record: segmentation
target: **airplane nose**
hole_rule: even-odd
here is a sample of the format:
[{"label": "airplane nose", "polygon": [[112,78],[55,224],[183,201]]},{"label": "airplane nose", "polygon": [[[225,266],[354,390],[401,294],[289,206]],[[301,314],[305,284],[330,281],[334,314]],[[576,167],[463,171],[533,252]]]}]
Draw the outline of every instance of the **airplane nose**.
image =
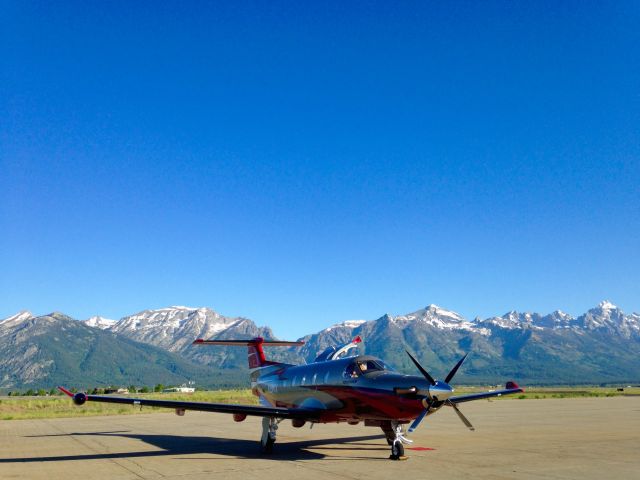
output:
[{"label": "airplane nose", "polygon": [[438,401],[443,401],[447,399],[452,395],[454,391],[452,387],[448,384],[440,381],[436,381],[434,385],[429,386],[429,393],[431,398],[435,399]]}]

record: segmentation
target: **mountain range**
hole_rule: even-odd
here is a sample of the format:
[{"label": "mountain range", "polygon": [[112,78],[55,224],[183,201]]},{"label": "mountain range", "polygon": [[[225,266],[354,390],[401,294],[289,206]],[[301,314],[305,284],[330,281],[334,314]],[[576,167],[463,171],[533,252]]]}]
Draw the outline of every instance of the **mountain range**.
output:
[{"label": "mountain range", "polygon": [[[310,362],[328,346],[347,342],[358,334],[363,338],[361,352],[379,356],[399,370],[412,373],[414,369],[404,350],[412,351],[435,376],[445,374],[464,353],[471,352],[457,379],[463,383],[495,383],[512,378],[527,384],[554,384],[636,382],[640,380],[640,314],[627,314],[606,300],[584,314],[577,317],[558,311],[545,315],[512,311],[498,317],[469,320],[450,310],[431,305],[409,314],[394,316],[386,314],[375,320],[351,320],[336,324],[301,339],[307,343],[301,348],[269,349],[268,358],[290,362]],[[275,338],[270,328],[257,326],[252,320],[241,317],[226,317],[208,308],[193,308],[177,306],[139,312],[116,321],[97,316],[79,321],[60,313],[38,316],[24,311],[0,321],[0,388],[48,387],[61,383],[74,386],[179,384],[194,379],[201,386],[246,386],[246,350],[229,347],[204,348],[190,345],[195,338]]]}]

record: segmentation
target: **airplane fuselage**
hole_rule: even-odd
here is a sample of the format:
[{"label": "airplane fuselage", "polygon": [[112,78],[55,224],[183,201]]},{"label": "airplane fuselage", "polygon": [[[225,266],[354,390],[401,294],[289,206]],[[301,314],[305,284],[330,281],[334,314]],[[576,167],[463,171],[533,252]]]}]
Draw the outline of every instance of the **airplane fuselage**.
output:
[{"label": "airplane fuselage", "polygon": [[[389,369],[382,361],[374,357],[363,355],[296,366],[290,365],[274,365],[260,368],[252,373],[252,392],[260,398],[262,403],[277,407],[294,408],[306,408],[319,411],[318,422],[342,422],[357,423],[363,420],[367,423],[394,420],[404,423],[409,422],[422,412],[425,408],[421,398],[414,393],[398,394],[397,391],[413,391],[428,392],[444,401],[453,391],[447,386],[438,393],[438,386],[431,385],[422,377],[402,374]],[[367,363],[385,368],[362,372],[358,365]]]}]

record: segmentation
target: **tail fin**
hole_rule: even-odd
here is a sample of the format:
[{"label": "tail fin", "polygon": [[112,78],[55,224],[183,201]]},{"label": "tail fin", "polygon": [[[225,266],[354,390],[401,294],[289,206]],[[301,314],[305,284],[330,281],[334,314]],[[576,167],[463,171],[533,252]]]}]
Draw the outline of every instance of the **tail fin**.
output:
[{"label": "tail fin", "polygon": [[214,345],[237,346],[248,346],[248,357],[249,369],[258,368],[270,365],[276,365],[279,363],[266,360],[265,355],[263,350],[263,346],[300,346],[305,344],[301,341],[294,342],[280,341],[273,341],[265,340],[261,337],[257,337],[250,340],[210,340],[198,339],[193,342],[194,345]]}]

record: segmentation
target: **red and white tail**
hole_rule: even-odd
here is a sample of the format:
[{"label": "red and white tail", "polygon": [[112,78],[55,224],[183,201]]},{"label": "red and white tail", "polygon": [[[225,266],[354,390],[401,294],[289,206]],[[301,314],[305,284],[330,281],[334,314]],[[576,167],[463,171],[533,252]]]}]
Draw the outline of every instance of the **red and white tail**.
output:
[{"label": "red and white tail", "polygon": [[193,345],[213,345],[236,346],[248,346],[248,358],[249,368],[253,369],[271,365],[277,365],[280,363],[266,360],[265,355],[263,350],[263,346],[301,346],[305,343],[301,341],[292,342],[284,341],[273,341],[265,340],[260,336],[250,340],[210,340],[198,339],[193,342]]}]

